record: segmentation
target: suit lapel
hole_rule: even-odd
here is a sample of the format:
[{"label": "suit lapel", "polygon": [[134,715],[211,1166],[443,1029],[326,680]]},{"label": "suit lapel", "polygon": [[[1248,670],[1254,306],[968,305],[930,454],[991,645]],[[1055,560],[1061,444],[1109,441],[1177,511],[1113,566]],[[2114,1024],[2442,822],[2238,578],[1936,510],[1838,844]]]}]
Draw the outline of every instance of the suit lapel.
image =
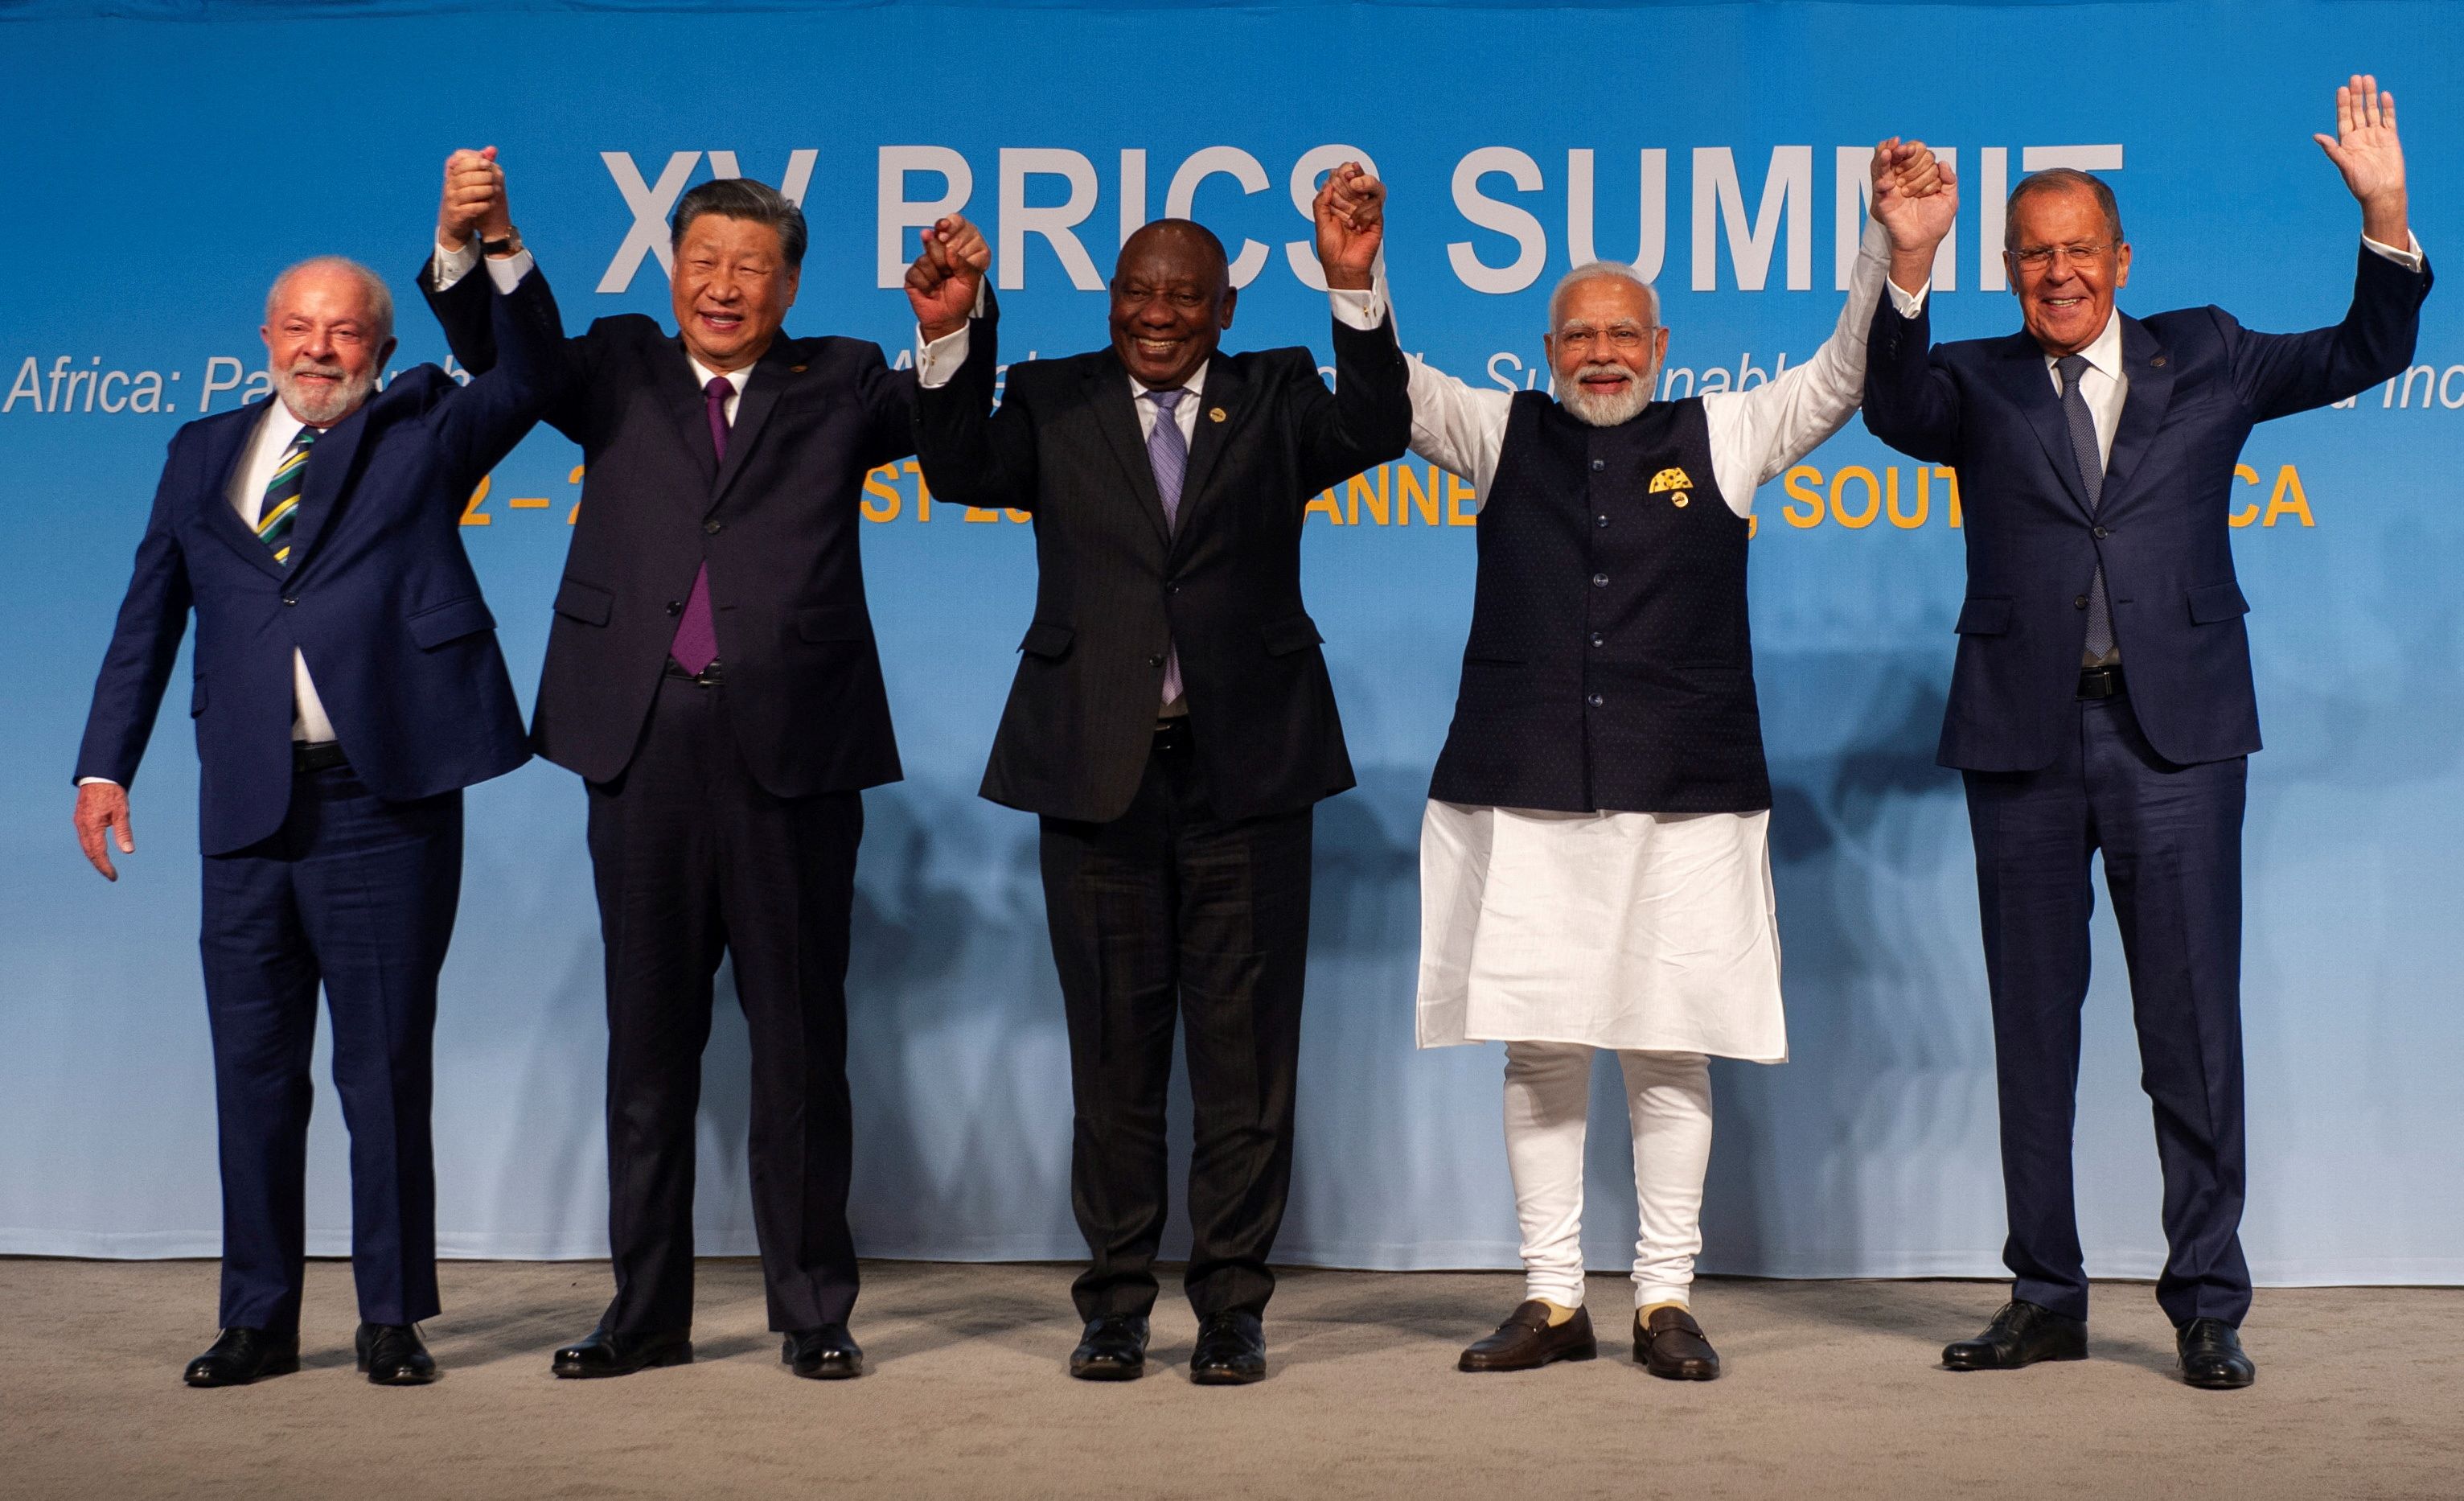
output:
[{"label": "suit lapel", "polygon": [[2108,458],[2100,510],[2109,514],[2133,472],[2149,448],[2169,405],[2176,374],[2167,352],[2143,322],[2125,316],[2123,320],[2123,363],[2128,383],[2124,402]]},{"label": "suit lapel", "polygon": [[2000,367],[2007,393],[2026,417],[2044,449],[2051,467],[2082,515],[2089,515],[2086,494],[2070,436],[2069,425],[2041,347],[2025,331],[2010,337]]},{"label": "suit lapel", "polygon": [[1238,364],[1219,352],[1207,368],[1182,495],[1177,531],[1179,537],[1190,536],[1195,516],[1207,495],[1207,484],[1226,445],[1249,413],[1247,384]]},{"label": "suit lapel", "polygon": [[385,398],[381,392],[357,410],[325,431],[309,450],[298,510],[291,534],[291,555],[288,572],[295,577],[309,560],[339,501],[342,490],[352,471],[373,411]]},{"label": "suit lapel", "polygon": [[[1166,520],[1127,372],[1109,351],[1105,358],[1090,362],[1084,377],[1086,395],[1098,426],[1108,438],[1139,503],[1160,541],[1169,548],[1172,531]],[[1185,504],[1191,489],[1185,479],[1183,493]]]},{"label": "suit lapel", "polygon": [[213,430],[203,456],[199,501],[204,507],[206,528],[223,540],[251,563],[279,579],[288,572],[273,556],[273,552],[242,519],[230,501],[231,489],[238,468],[274,398],[265,397],[253,404],[246,420],[235,417]]},{"label": "suit lapel", "polygon": [[654,364],[657,369],[657,397],[676,426],[685,452],[694,461],[703,483],[700,494],[686,497],[694,503],[696,514],[703,512],[713,495],[719,464],[708,423],[706,400],[693,367],[684,351],[680,339],[671,339]]},{"label": "suit lapel", "polygon": [[[770,415],[789,383],[797,379],[799,368],[783,340],[775,338],[748,378],[730,430],[724,461],[718,465],[711,495],[711,505],[715,508],[746,464]],[[706,404],[703,418],[707,432]]]}]

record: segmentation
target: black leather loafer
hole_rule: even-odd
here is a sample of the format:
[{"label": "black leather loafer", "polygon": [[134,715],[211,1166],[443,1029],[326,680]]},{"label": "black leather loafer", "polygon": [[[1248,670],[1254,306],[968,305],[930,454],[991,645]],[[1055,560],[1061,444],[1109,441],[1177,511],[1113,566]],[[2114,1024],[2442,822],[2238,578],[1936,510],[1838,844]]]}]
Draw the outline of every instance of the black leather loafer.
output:
[{"label": "black leather loafer", "polygon": [[1651,1375],[1673,1380],[1711,1380],[1720,1375],[1719,1358],[1688,1310],[1674,1306],[1655,1309],[1646,1319],[1638,1310],[1634,1329],[1635,1358]]},{"label": "black leather loafer", "polygon": [[553,1358],[553,1373],[562,1379],[593,1379],[629,1375],[646,1368],[682,1365],[693,1359],[688,1330],[624,1335],[612,1333],[602,1328],[579,1342],[558,1349]]},{"label": "black leather loafer", "polygon": [[1101,1315],[1087,1322],[1081,1340],[1069,1358],[1068,1371],[1073,1378],[1090,1380],[1133,1380],[1144,1375],[1150,1323],[1146,1314]]},{"label": "black leather loafer", "polygon": [[1490,1335],[1467,1347],[1458,1359],[1458,1369],[1464,1372],[1528,1371],[1559,1360],[1588,1360],[1597,1357],[1597,1344],[1587,1309],[1577,1308],[1569,1321],[1553,1326],[1550,1323],[1550,1306],[1541,1300],[1526,1300]]},{"label": "black leather loafer", "polygon": [[1265,1379],[1265,1365],[1262,1320],[1256,1313],[1237,1311],[1202,1316],[1190,1362],[1189,1379],[1195,1384],[1248,1384]]},{"label": "black leather loafer", "polygon": [[2223,1390],[2246,1388],[2255,1382],[2255,1364],[2242,1349],[2235,1327],[2219,1318],[2206,1317],[2191,1319],[2177,1330],[2177,1344],[2183,1380],[2188,1386]]},{"label": "black leather loafer", "polygon": [[212,1347],[187,1363],[183,1376],[187,1385],[203,1388],[245,1385],[262,1378],[294,1373],[299,1368],[297,1332],[277,1336],[260,1329],[234,1327],[223,1330]]},{"label": "black leather loafer", "polygon": [[2043,1360],[2079,1360],[2087,1358],[2085,1320],[2063,1315],[2023,1299],[2007,1303],[1979,1336],[1947,1345],[1941,1362],[1953,1371],[2017,1369]]},{"label": "black leather loafer", "polygon": [[440,1373],[414,1325],[384,1325],[361,1322],[355,1336],[356,1364],[373,1385],[419,1385],[432,1382]]},{"label": "black leather loafer", "polygon": [[781,1358],[797,1377],[817,1380],[842,1380],[859,1377],[864,1371],[862,1352],[843,1322],[789,1332],[783,1339]]}]

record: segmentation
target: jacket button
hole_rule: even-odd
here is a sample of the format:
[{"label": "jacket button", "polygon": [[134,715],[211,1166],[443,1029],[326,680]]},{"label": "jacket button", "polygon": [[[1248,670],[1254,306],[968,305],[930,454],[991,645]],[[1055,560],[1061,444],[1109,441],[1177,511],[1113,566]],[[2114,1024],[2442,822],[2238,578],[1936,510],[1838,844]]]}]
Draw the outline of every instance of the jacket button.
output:
[{"label": "jacket button", "polygon": [[1590,469],[1595,472],[1600,472],[1605,470],[1606,464],[1604,459],[1595,458],[1590,461]]},{"label": "jacket button", "polygon": [[2097,539],[2101,540],[2107,538],[2110,534],[2108,529],[2102,526],[2098,526],[2093,529],[2093,536]]},{"label": "jacket button", "polygon": [[1149,655],[1148,664],[1151,668],[1160,668],[1165,665],[1166,657],[1161,652]]},{"label": "jacket button", "polygon": [[1604,573],[1595,573],[1592,578],[1592,585],[1596,587],[1605,587],[1609,582],[1608,576]]},{"label": "jacket button", "polygon": [[1176,581],[1165,584],[1165,592],[1169,595],[1177,595],[1180,590],[1180,585]]},{"label": "jacket button", "polygon": [[1600,632],[1595,631],[1590,634],[1590,645],[1595,648],[1604,646],[1604,635]]},{"label": "jacket button", "polygon": [[672,617],[681,613],[683,607],[681,602],[671,601],[666,604],[666,612]]},{"label": "jacket button", "polygon": [[284,606],[296,606],[297,603],[297,598],[290,596],[283,596],[281,602]]},{"label": "jacket button", "polygon": [[1611,519],[1609,516],[1604,513],[1595,517],[1595,527],[1604,528],[1609,527]]},{"label": "jacket button", "polygon": [[2086,609],[2090,604],[2087,595],[2080,595],[2074,598],[2074,607],[2082,610]]},{"label": "jacket button", "polygon": [[1588,704],[1595,709],[1604,706],[1604,696],[1596,692],[1588,695]]},{"label": "jacket button", "polygon": [[722,528],[722,522],[715,519],[704,521],[703,528],[706,534],[716,535]]}]

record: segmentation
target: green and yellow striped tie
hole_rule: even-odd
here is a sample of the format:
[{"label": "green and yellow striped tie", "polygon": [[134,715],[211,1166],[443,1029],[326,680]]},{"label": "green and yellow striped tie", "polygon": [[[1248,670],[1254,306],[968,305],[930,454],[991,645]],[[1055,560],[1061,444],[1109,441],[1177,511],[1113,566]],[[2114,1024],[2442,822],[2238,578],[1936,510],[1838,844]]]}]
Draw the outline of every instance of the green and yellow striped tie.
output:
[{"label": "green and yellow striped tie", "polygon": [[272,548],[276,562],[287,567],[291,551],[289,536],[297,517],[309,450],[323,430],[313,427],[303,427],[286,449],[266,488],[255,528],[260,540]]}]

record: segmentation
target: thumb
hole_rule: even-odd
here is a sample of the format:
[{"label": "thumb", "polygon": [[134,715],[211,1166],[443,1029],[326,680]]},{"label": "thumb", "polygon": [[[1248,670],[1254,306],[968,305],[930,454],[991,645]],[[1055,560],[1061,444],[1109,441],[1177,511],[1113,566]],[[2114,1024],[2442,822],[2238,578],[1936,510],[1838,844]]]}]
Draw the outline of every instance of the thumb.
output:
[{"label": "thumb", "polygon": [[483,160],[494,163],[497,156],[497,148],[492,144],[481,148],[478,154]]},{"label": "thumb", "polygon": [[2342,170],[2347,164],[2347,159],[2339,142],[2333,138],[2321,133],[2314,133],[2314,139],[2321,146],[2325,155]]}]

